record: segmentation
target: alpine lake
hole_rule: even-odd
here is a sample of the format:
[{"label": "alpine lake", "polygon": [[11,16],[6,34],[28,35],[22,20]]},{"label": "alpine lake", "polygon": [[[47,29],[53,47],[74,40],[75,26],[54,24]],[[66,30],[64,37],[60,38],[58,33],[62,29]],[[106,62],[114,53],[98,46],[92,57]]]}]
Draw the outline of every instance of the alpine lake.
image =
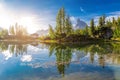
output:
[{"label": "alpine lake", "polygon": [[11,42],[1,41],[0,44],[0,80],[120,80],[120,43],[118,42],[116,43],[112,42],[112,43],[109,42],[89,44],[63,44],[47,43],[31,42],[27,43],[19,42]]}]

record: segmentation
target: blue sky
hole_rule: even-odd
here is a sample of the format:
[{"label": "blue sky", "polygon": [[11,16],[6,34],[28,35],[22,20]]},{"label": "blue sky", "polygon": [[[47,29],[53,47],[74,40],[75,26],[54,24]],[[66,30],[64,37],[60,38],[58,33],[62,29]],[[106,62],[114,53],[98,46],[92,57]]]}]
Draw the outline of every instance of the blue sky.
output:
[{"label": "blue sky", "polygon": [[[120,16],[120,0],[87,0],[0,0],[0,5],[2,5],[2,9],[4,12],[5,13],[10,13],[5,15],[9,15],[10,14],[14,16],[14,15],[18,17],[13,18],[16,19],[16,20],[20,18],[25,18],[25,20],[32,19],[31,21],[31,25],[30,26],[30,21],[26,21],[25,26],[35,28],[30,30],[32,31],[29,32],[39,29],[46,29],[48,28],[48,24],[55,26],[55,23],[56,15],[60,7],[61,9],[62,5],[65,9],[67,14],[68,14],[72,17],[71,18],[72,21],[74,25],[75,23],[77,18],[79,18],[84,21],[88,23],[89,24],[90,19],[94,18],[96,23],[98,18],[98,17],[102,15],[106,15],[107,17],[107,18],[116,17]],[[11,22],[11,20],[8,16],[7,19],[8,17]],[[18,22],[19,24],[19,20],[15,22]],[[13,24],[15,21],[14,19]],[[10,12],[5,12],[8,11]],[[9,20],[8,22],[10,23]],[[33,25],[34,27],[31,26]],[[26,17],[27,15],[27,19]],[[1,24],[0,26],[2,26]],[[6,26],[8,26],[7,24]],[[24,21],[23,19],[21,21],[23,20]],[[12,26],[12,23],[11,24]]]}]

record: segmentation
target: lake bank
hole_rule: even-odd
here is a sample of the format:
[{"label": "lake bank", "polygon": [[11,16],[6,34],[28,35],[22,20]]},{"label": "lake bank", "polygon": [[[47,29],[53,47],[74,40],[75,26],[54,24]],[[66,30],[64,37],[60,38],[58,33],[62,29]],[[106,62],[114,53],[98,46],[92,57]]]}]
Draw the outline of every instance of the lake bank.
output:
[{"label": "lake bank", "polygon": [[68,40],[70,41],[56,40],[41,40],[37,39],[25,40],[7,40],[9,39],[0,40],[0,42],[13,43],[35,43],[33,42],[38,43],[46,43],[50,44],[48,43],[52,44],[50,43],[61,44],[90,44],[94,43],[92,44],[99,43],[107,43],[105,42],[112,43],[119,43],[120,41],[120,39],[118,38],[116,39],[107,40],[103,39],[91,39],[87,40],[86,38],[86,40],[74,41]]},{"label": "lake bank", "polygon": [[116,39],[108,40],[98,39],[94,39],[96,40],[86,40],[76,41],[74,42],[70,41],[66,42],[68,41],[64,41],[52,40],[40,40],[41,43],[56,43],[67,44],[71,43],[69,44],[77,44],[84,43],[82,44],[93,43],[98,43],[111,42],[116,42],[114,43],[120,42],[120,40]]}]

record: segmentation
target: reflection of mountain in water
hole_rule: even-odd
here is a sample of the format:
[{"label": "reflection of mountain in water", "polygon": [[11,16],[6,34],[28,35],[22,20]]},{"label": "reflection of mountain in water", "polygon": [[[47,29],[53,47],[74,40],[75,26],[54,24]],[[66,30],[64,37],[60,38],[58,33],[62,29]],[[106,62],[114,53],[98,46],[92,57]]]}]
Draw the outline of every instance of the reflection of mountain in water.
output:
[{"label": "reflection of mountain in water", "polygon": [[82,51],[75,50],[74,52],[76,55],[77,56],[76,61],[77,61],[81,58],[85,57],[85,53],[86,52]]}]

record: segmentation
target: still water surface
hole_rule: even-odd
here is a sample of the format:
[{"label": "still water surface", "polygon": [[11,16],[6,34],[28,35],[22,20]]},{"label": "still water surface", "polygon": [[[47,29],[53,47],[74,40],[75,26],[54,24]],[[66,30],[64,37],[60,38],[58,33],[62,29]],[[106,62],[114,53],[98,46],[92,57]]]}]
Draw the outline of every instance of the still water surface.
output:
[{"label": "still water surface", "polygon": [[104,43],[98,44],[76,45],[54,44],[32,43],[27,44],[23,43],[22,43],[0,42],[0,80],[120,80],[120,43]]}]

